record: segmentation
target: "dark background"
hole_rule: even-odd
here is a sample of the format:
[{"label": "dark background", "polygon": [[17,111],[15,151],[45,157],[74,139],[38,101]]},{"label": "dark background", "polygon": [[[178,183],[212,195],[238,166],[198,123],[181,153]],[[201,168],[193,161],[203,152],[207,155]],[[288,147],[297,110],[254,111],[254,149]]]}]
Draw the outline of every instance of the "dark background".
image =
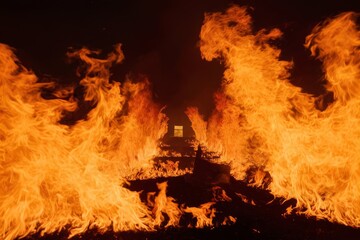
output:
[{"label": "dark background", "polygon": [[0,12],[0,42],[7,44],[16,49],[16,53],[24,65],[34,71],[41,78],[54,78],[61,84],[79,81],[75,74],[76,65],[67,63],[66,56],[69,47],[79,48],[83,46],[111,51],[114,44],[122,43],[126,61],[113,69],[113,80],[123,81],[127,73],[136,77],[144,73],[151,80],[155,101],[167,106],[166,112],[170,118],[170,124],[178,123],[190,125],[183,111],[188,106],[198,106],[205,115],[210,114],[213,107],[212,94],[219,88],[222,76],[223,68],[219,62],[207,62],[201,59],[198,43],[200,30],[205,12],[223,11],[232,4],[248,5],[254,21],[255,29],[279,27],[284,33],[284,37],[276,44],[283,50],[282,59],[293,60],[295,64],[291,79],[294,84],[303,87],[304,91],[320,95],[324,90],[320,64],[309,56],[309,52],[303,46],[305,38],[316,24],[328,17],[334,16],[344,11],[360,11],[360,0],[315,0],[311,1],[255,0],[169,0],[165,1],[133,0],[77,0],[68,1],[32,0],[15,0],[1,3]]}]

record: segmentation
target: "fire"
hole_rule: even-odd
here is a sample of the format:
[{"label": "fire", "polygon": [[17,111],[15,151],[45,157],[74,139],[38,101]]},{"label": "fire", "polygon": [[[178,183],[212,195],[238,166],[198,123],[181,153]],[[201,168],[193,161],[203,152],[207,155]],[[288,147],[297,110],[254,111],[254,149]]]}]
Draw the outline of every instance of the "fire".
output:
[{"label": "fire", "polygon": [[94,106],[85,119],[81,120],[70,126],[58,123],[66,112],[74,112],[78,107],[70,89],[54,92],[54,99],[44,99],[41,94],[41,89],[54,87],[55,83],[39,83],[35,74],[21,65],[10,47],[2,44],[0,59],[0,87],[1,91],[0,114],[1,187],[0,192],[0,235],[2,239],[13,239],[40,230],[44,233],[50,233],[69,226],[72,235],[82,232],[90,228],[98,228],[100,232],[112,227],[114,231],[133,229],[154,229],[154,224],[151,210],[141,201],[137,192],[132,192],[122,186],[127,177],[142,169],[150,167],[152,157],[158,153],[158,141],[167,131],[167,119],[160,107],[153,103],[147,81],[136,83],[128,81],[121,86],[118,82],[110,81],[109,69],[113,64],[121,62],[124,58],[119,44],[105,60],[89,56],[100,53],[84,49],[70,53],[69,57],[81,59],[85,64],[86,71],[80,83],[85,89],[85,100],[91,102]]},{"label": "fire", "polygon": [[55,232],[65,228],[70,231],[70,237],[94,228],[100,233],[111,229],[116,232],[131,230],[143,230],[152,231],[160,227],[178,226],[181,217],[185,212],[193,214],[198,220],[196,227],[210,226],[216,211],[209,202],[197,207],[178,206],[175,199],[166,195],[167,183],[158,183],[159,194],[148,193],[148,202],[142,202],[139,194],[124,187],[128,180],[180,175],[191,172],[190,169],[179,170],[178,163],[169,161],[155,165],[152,158],[162,153],[159,147],[159,141],[167,131],[167,118],[162,112],[162,108],[153,102],[148,80],[134,83],[128,79],[124,84],[110,80],[110,66],[121,63],[124,58],[120,45],[115,46],[115,50],[104,59],[96,58],[101,53],[84,48],[67,54],[71,58],[80,59],[84,64],[77,73],[84,76],[80,82],[85,89],[84,100],[94,105],[86,117],[72,125],[60,124],[64,115],[78,110],[77,100],[73,96],[74,88],[66,88],[54,91],[52,99],[43,98],[41,92],[43,88],[54,89],[56,83],[40,83],[34,73],[22,66],[9,46],[0,44],[0,87],[2,95],[0,106],[0,142],[1,146],[0,171],[0,235],[2,239],[12,239],[25,236],[39,231],[43,234]]},{"label": "fire", "polygon": [[202,228],[208,226],[212,226],[213,224],[213,219],[215,216],[216,209],[212,207],[216,203],[214,202],[207,202],[209,203],[200,204],[202,205],[198,208],[199,207],[186,207],[188,208],[184,209],[184,212],[191,213],[196,220],[197,220],[195,228]]},{"label": "fire", "polygon": [[154,206],[153,210],[153,214],[155,217],[154,222],[155,220],[155,224],[159,226],[163,223],[165,218],[163,213],[165,213],[169,218],[169,220],[166,226],[177,226],[179,225],[179,221],[182,214],[182,210],[179,208],[177,203],[175,203],[175,199],[167,196],[166,194],[167,182],[165,182],[157,184],[157,186],[160,191],[158,195],[152,204],[150,204]]},{"label": "fire", "polygon": [[[80,84],[84,89],[84,100],[93,106],[85,118],[68,125],[62,123],[64,116],[80,110],[72,87],[59,88],[54,82],[40,82],[33,72],[22,66],[10,47],[0,43],[0,88],[1,92],[0,113],[0,238],[8,240],[26,236],[35,232],[52,233],[67,228],[70,232],[70,237],[93,228],[99,231],[155,230],[160,227],[178,226],[183,213],[190,213],[197,219],[195,227],[211,226],[216,215],[215,203],[233,201],[221,187],[213,187],[213,202],[204,203],[197,207],[179,206],[175,199],[166,195],[167,182],[157,184],[159,193],[148,193],[148,202],[142,202],[139,193],[125,187],[128,181],[134,179],[181,175],[192,171],[188,169],[179,170],[178,163],[169,161],[154,165],[153,158],[160,154],[159,141],[167,131],[167,118],[162,112],[162,108],[153,102],[149,80],[133,83],[129,78],[122,84],[111,79],[110,68],[125,59],[120,45],[116,45],[115,50],[102,59],[99,52],[85,48],[68,53],[69,58],[79,60],[84,64],[77,70],[81,79]],[[326,89],[334,95],[334,101],[319,108],[316,104],[323,99],[303,92],[289,82],[289,71],[293,66],[292,62],[279,60],[280,50],[272,44],[283,35],[279,29],[253,31],[250,17],[245,8],[233,6],[224,13],[206,14],[200,37],[200,49],[205,60],[221,59],[226,68],[222,87],[215,95],[216,106],[211,117],[206,121],[195,107],[190,107],[186,112],[192,122],[198,141],[212,152],[219,153],[221,157],[213,160],[231,165],[233,176],[238,179],[250,179],[249,186],[266,187],[275,195],[286,199],[295,198],[298,202],[296,208],[288,207],[288,213],[294,211],[356,227],[360,227],[360,141],[359,87],[356,81],[360,76],[360,32],[355,24],[356,13],[343,13],[318,25],[306,39],[306,45],[315,57],[322,61],[325,77],[328,82]],[[51,89],[52,97],[44,98],[42,94],[43,89]],[[228,215],[222,223],[234,223],[236,218]],[[245,202],[256,204],[245,196],[237,194]],[[251,169],[253,176],[247,176]]]},{"label": "fire", "polygon": [[165,162],[161,162],[153,165],[151,169],[147,169],[147,171],[141,171],[139,172],[135,175],[131,177],[126,178],[130,180],[141,179],[152,179],[162,177],[168,177],[183,176],[186,174],[190,174],[192,173],[192,169],[188,168],[182,169],[179,168],[179,161],[175,161],[167,160]]},{"label": "fire", "polygon": [[[218,161],[229,163],[232,168],[232,174],[238,179],[245,179],[249,168],[259,169],[253,180],[262,181],[265,175],[261,171],[269,172],[272,180],[268,187],[274,195],[288,199],[293,198],[297,200],[296,211],[306,214],[360,228],[360,141],[359,85],[357,81],[360,77],[360,32],[355,23],[356,14],[351,12],[341,14],[318,25],[306,39],[306,46],[310,48],[313,55],[323,62],[323,68],[327,84],[326,89],[334,94],[334,101],[322,109],[317,108],[315,103],[321,101],[322,97],[316,97],[303,92],[289,82],[289,72],[294,63],[278,59],[281,51],[272,43],[282,36],[280,29],[253,31],[251,18],[247,12],[246,8],[233,6],[224,13],[207,13],[200,34],[200,49],[203,57],[207,60],[220,59],[225,67],[224,77],[220,91],[215,96],[216,107],[211,117],[206,122],[195,108],[189,108],[187,112],[199,141],[209,149],[220,153],[222,158]],[[251,182],[253,186],[261,186],[262,182]]]}]

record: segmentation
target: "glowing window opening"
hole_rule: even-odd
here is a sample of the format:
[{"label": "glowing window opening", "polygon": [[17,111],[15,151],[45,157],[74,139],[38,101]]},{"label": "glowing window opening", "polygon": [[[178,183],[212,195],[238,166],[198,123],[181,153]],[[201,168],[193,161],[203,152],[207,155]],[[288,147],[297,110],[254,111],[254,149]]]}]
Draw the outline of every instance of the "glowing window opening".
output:
[{"label": "glowing window opening", "polygon": [[183,126],[178,125],[174,125],[174,137],[183,137]]}]

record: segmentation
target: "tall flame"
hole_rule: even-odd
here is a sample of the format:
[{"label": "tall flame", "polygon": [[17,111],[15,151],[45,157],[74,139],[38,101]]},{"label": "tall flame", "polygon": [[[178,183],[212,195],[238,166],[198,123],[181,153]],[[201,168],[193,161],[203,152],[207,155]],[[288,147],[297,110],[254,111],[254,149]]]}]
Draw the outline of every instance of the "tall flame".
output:
[{"label": "tall flame", "polygon": [[70,53],[69,57],[81,59],[85,64],[86,73],[80,83],[85,89],[85,100],[94,104],[93,108],[87,115],[86,119],[81,120],[70,126],[59,123],[65,113],[75,111],[77,107],[77,103],[72,95],[72,88],[54,92],[54,99],[43,99],[40,89],[53,87],[55,83],[39,83],[35,75],[20,64],[10,47],[0,44],[0,89],[1,93],[0,116],[0,239],[11,239],[24,236],[40,229],[44,232],[51,233],[70,225],[71,234],[76,234],[94,226],[103,232],[110,227],[115,231],[134,229],[153,229],[154,223],[151,212],[145,204],[140,201],[139,194],[122,187],[127,177],[150,165],[152,157],[157,153],[158,139],[164,135],[167,129],[167,119],[159,107],[152,102],[148,81],[132,84],[129,80],[124,84],[110,81],[109,68],[115,63],[120,63],[124,58],[119,44],[105,59],[93,58],[100,52],[83,49]]},{"label": "tall flame", "polygon": [[221,161],[229,163],[236,178],[245,179],[247,170],[252,167],[271,173],[272,183],[268,186],[274,195],[289,198],[297,198],[297,210],[306,214],[328,219],[356,227],[360,226],[360,141],[359,81],[360,75],[360,33],[355,24],[356,13],[344,13],[317,26],[306,40],[306,46],[310,47],[312,54],[322,61],[327,84],[327,90],[334,93],[334,101],[324,110],[317,109],[316,103],[320,98],[301,92],[301,89],[292,85],[289,80],[289,70],[293,64],[279,59],[280,51],[272,43],[282,35],[279,29],[263,30],[253,33],[251,19],[244,7],[233,6],[224,13],[216,13],[206,14],[200,35],[201,41],[200,47],[203,58],[209,61],[216,58],[221,59],[225,66],[224,77],[221,90],[215,95],[216,107],[211,117],[206,121],[200,116],[196,108],[189,108],[187,112],[198,139],[211,150],[221,153]]}]

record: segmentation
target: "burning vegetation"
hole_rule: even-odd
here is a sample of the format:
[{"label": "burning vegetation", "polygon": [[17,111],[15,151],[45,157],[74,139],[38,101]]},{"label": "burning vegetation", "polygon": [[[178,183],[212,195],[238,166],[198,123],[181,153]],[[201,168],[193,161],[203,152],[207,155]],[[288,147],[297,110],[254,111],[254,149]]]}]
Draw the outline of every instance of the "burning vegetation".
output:
[{"label": "burning vegetation", "polygon": [[[52,82],[40,82],[32,71],[21,65],[12,48],[4,44],[0,44],[0,87],[1,91],[0,114],[0,238],[8,240],[35,234],[43,235],[66,230],[69,238],[94,229],[99,233],[135,231],[149,232],[170,227],[200,228],[235,224],[244,220],[235,215],[243,211],[254,211],[256,205],[264,206],[272,201],[283,204],[279,212],[289,214],[294,212],[356,228],[360,228],[360,111],[360,85],[356,82],[360,77],[360,32],[356,24],[356,13],[347,12],[320,23],[306,39],[306,44],[313,56],[322,61],[327,91],[333,94],[333,101],[325,102],[322,96],[316,97],[291,84],[289,79],[292,62],[279,60],[280,50],[273,43],[283,35],[279,29],[263,29],[254,33],[251,18],[245,7],[232,6],[224,13],[207,13],[200,34],[200,50],[205,60],[220,59],[225,68],[221,89],[214,95],[215,109],[208,119],[203,118],[196,107],[189,107],[186,111],[196,135],[196,141],[215,156],[208,162],[201,153],[195,159],[195,169],[179,169],[179,162],[155,162],[155,157],[165,155],[159,145],[167,130],[167,117],[160,106],[153,101],[149,80],[134,82],[128,79],[122,84],[111,79],[110,68],[125,59],[120,45],[116,45],[114,51],[102,59],[99,52],[85,48],[67,53],[69,58],[80,60],[81,64],[77,73],[84,91],[84,100],[93,106],[86,117],[71,124],[63,124],[62,118],[79,110],[78,100],[74,96],[74,87],[59,88]],[[168,182],[174,182],[175,176],[180,176],[180,181],[186,189],[171,190],[171,195],[167,195]],[[191,193],[178,193],[184,191],[196,193],[200,189],[206,189],[206,201],[191,200]],[[266,200],[256,200],[257,196],[246,196],[250,189],[261,192]],[[225,204],[232,204],[233,214],[224,210]],[[43,97],[44,88],[51,92],[51,97]],[[259,234],[261,230],[253,229],[251,234]],[[145,190],[147,183],[152,190]],[[148,178],[148,183],[140,182]],[[180,199],[190,199],[189,203]]]}]

